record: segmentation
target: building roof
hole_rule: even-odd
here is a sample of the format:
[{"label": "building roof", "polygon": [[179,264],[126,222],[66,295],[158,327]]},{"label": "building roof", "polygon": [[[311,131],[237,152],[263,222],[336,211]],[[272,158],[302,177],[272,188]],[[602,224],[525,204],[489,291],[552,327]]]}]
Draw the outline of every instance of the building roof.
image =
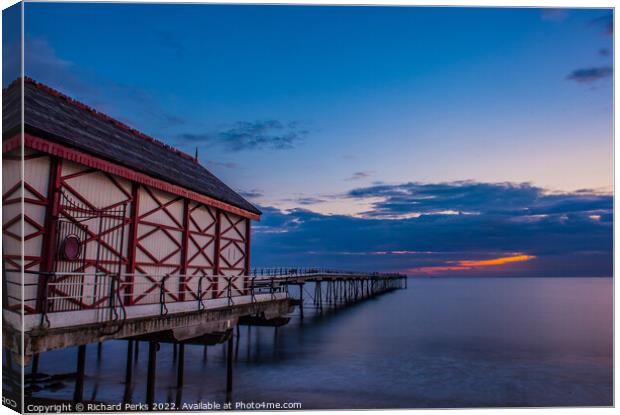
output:
[{"label": "building roof", "polygon": [[[62,144],[138,171],[156,178],[188,189],[255,214],[261,213],[258,209],[226,185],[191,156],[140,132],[65,95],[45,85],[24,77],[24,126],[25,132]],[[21,80],[16,80],[3,91],[3,138],[7,139],[19,132],[21,124],[20,109],[20,92]]]}]

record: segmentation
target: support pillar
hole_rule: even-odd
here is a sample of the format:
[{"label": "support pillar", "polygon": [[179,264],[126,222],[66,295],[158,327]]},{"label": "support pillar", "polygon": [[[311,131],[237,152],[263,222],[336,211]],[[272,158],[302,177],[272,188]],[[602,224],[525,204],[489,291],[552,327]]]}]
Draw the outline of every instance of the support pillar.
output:
[{"label": "support pillar", "polygon": [[237,361],[239,352],[240,336],[240,328],[239,324],[237,324],[236,329],[236,335],[235,354],[235,358],[234,356],[235,361]]},{"label": "support pillar", "polygon": [[300,306],[300,317],[303,321],[304,315],[304,309],[303,290],[303,284],[299,284],[300,292],[300,303],[299,308]]},{"label": "support pillar", "polygon": [[39,363],[39,354],[37,353],[36,352],[33,356],[31,370],[31,375],[33,382],[34,380],[35,382],[38,371]]},{"label": "support pillar", "polygon": [[147,381],[146,402],[149,408],[147,409],[152,410],[155,394],[155,388],[156,366],[156,358],[158,346],[158,343],[154,341],[149,341],[148,367],[147,374]]},{"label": "support pillar", "polygon": [[184,354],[185,344],[181,343],[179,345],[178,359],[177,366],[178,364],[177,371],[177,388],[182,388],[183,386],[184,370]]},{"label": "support pillar", "polygon": [[125,384],[124,395],[123,402],[129,402],[131,397],[131,392],[133,380],[133,359],[134,341],[129,339],[128,343],[126,363]]},{"label": "support pillar", "polygon": [[227,369],[226,390],[226,401],[231,403],[232,399],[233,375],[233,338],[232,332],[228,340],[227,349]]},{"label": "support pillar", "polygon": [[74,402],[83,402],[84,381],[85,367],[86,349],[86,345],[81,345],[78,347],[77,362],[77,369],[75,385],[74,394],[73,398]]}]

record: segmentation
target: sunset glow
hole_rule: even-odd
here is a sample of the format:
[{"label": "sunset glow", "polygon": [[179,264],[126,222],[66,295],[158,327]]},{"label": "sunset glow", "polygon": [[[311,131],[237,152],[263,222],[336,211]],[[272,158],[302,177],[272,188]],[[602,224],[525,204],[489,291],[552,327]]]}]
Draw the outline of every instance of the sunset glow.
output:
[{"label": "sunset glow", "polygon": [[[408,272],[415,274],[434,274],[455,271],[463,271],[487,267],[504,265],[509,263],[530,261],[536,258],[536,256],[523,254],[496,258],[485,260],[469,260],[447,261],[448,265],[442,266],[436,266],[420,267],[409,269]],[[450,265],[455,261],[456,265]]]},{"label": "sunset glow", "polygon": [[501,265],[508,263],[528,261],[536,258],[535,256],[525,255],[514,255],[516,256],[503,257],[487,260],[465,260],[457,262],[462,266],[465,267],[481,267]]}]

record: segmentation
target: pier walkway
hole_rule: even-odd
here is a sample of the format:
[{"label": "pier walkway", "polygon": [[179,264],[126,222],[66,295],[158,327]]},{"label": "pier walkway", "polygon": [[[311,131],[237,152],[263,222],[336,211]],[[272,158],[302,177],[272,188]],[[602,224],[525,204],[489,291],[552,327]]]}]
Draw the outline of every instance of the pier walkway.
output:
[{"label": "pier walkway", "polygon": [[[270,268],[253,270],[250,275],[234,276],[212,275],[174,275],[55,273],[34,273],[36,290],[25,288],[23,292],[38,292],[37,296],[23,299],[25,313],[21,314],[19,309],[3,308],[3,344],[19,364],[26,365],[32,363],[32,372],[36,375],[39,355],[50,350],[78,346],[76,383],[74,401],[81,401],[84,381],[85,349],[87,344],[119,339],[128,341],[127,379],[132,377],[131,355],[141,342],[148,342],[147,401],[152,403],[154,398],[155,362],[159,343],[171,343],[180,349],[178,384],[183,384],[182,350],[186,344],[207,346],[228,341],[228,349],[232,347],[233,329],[240,324],[270,326],[276,327],[289,322],[289,316],[297,305],[303,320],[304,293],[311,298],[313,306],[320,311],[325,307],[343,307],[388,291],[406,287],[406,276],[399,274],[352,272],[314,268]],[[227,365],[227,392],[232,391],[232,362],[229,355]],[[308,292],[306,284],[313,285],[313,291]],[[16,280],[4,278],[5,283]]]},{"label": "pier walkway", "polygon": [[[406,278],[400,274],[352,272],[314,268],[270,268],[251,271],[251,275],[238,276],[204,275],[200,276],[174,275],[55,273],[28,273],[36,276],[38,280],[29,284],[38,286],[37,296],[24,299],[25,313],[21,314],[19,309],[4,310],[4,345],[17,354],[21,351],[21,327],[24,333],[24,353],[26,361],[32,355],[50,350],[131,336],[140,336],[172,330],[173,337],[181,341],[204,334],[226,331],[235,326],[241,316],[258,316],[267,321],[289,314],[294,306],[299,306],[303,318],[305,284],[314,282],[313,302],[319,307],[349,304],[389,290],[406,287]],[[297,299],[289,293],[289,286],[299,286]]]}]

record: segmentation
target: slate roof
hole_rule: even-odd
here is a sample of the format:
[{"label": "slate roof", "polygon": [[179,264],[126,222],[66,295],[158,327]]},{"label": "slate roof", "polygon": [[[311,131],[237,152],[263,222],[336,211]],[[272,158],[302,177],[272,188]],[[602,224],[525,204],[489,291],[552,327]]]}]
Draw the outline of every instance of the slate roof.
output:
[{"label": "slate roof", "polygon": [[[55,90],[29,78],[24,78],[24,127],[26,132],[88,153],[210,197],[256,214],[261,213],[258,209],[226,185],[189,155],[142,133]],[[3,138],[8,138],[20,131],[20,80],[16,80],[3,91]]]}]

